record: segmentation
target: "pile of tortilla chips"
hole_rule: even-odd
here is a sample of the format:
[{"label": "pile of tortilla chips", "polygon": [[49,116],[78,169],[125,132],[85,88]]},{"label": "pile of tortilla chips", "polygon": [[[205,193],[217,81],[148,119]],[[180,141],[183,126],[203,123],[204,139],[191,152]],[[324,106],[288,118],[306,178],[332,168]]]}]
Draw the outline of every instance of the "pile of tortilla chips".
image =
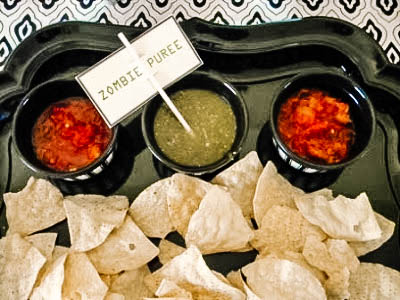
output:
[{"label": "pile of tortilla chips", "polygon": [[[271,161],[263,169],[256,152],[251,152],[241,160],[219,174],[210,182],[180,174],[163,179],[146,188],[131,204],[125,196],[78,195],[65,197],[46,180],[31,178],[21,192],[4,194],[9,231],[0,241],[0,299],[229,299],[400,299],[400,272],[378,264],[360,263],[358,257],[378,248],[392,236],[396,224],[373,211],[365,192],[352,200],[342,195],[334,197],[328,188],[308,194],[293,186],[279,174]],[[207,267],[202,255],[224,252],[242,252],[256,249],[259,254],[253,262],[225,276]],[[67,218],[71,244],[70,248],[55,246],[56,233],[37,233],[61,221]],[[186,248],[167,241],[166,236],[176,230],[185,240]],[[156,255],[163,266],[151,274],[147,265]],[[149,237],[161,239],[156,247]]]}]

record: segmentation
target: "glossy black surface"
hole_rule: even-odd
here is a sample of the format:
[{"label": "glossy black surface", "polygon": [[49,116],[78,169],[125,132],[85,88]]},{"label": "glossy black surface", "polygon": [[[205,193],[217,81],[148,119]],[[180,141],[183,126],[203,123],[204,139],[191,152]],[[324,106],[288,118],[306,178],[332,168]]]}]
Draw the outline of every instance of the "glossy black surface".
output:
[{"label": "glossy black surface", "polygon": [[[253,149],[257,151],[262,162],[272,159],[276,164],[280,172],[294,184],[308,191],[312,191],[324,187],[332,188],[334,193],[354,197],[363,191],[367,193],[375,210],[398,224],[399,212],[398,200],[400,195],[400,167],[398,153],[398,127],[400,123],[400,69],[388,63],[382,50],[369,36],[355,26],[335,19],[321,18],[311,18],[299,21],[268,24],[250,27],[229,27],[214,25],[195,19],[183,23],[183,27],[196,47],[204,63],[203,70],[217,73],[235,86],[245,100],[249,113],[249,131],[240,154],[240,158]],[[285,79],[311,68],[329,69],[349,75],[367,92],[376,111],[377,127],[368,152],[361,158],[340,172],[321,175],[299,173],[280,161],[271,145],[271,134],[268,130],[269,114],[273,95]],[[116,33],[122,31],[131,39],[143,31],[129,27],[79,23],[65,23],[52,26],[34,34],[21,44],[8,61],[5,72],[0,73],[0,101],[2,121],[0,129],[0,191],[18,191],[25,185],[31,173],[18,158],[10,142],[10,117],[25,93],[45,80],[57,77],[72,78],[75,74],[92,65],[120,46]],[[136,114],[122,124],[118,146],[119,155],[113,166],[104,177],[82,184],[68,184],[55,182],[65,194],[83,193],[120,194],[128,196],[131,201],[146,187],[161,177],[169,175],[169,169],[157,164],[150,151],[146,147],[141,131],[140,114]],[[393,238],[379,249],[361,258],[362,261],[373,261],[400,270],[398,230],[398,225]],[[236,269],[254,259],[255,252],[236,254],[219,254],[206,256],[206,261],[211,267],[224,273]],[[69,245],[65,221],[49,230],[60,232],[57,244]],[[6,233],[5,209],[3,204],[0,217],[1,235]],[[176,239],[176,234],[171,234],[170,239]]]}]

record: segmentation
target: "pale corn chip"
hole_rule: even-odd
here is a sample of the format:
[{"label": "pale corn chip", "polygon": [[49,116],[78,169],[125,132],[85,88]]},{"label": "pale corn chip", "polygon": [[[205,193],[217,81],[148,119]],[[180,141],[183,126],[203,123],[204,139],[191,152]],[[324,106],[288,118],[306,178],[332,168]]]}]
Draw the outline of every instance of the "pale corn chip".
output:
[{"label": "pale corn chip", "polygon": [[253,208],[253,199],[258,179],[263,169],[263,167],[259,159],[256,151],[251,151],[243,158],[227,169],[218,174],[211,182],[228,188],[233,200],[239,205],[245,218],[250,222],[250,218],[254,217]]},{"label": "pale corn chip", "polygon": [[233,300],[244,300],[245,296],[241,291],[219,280],[211,271],[206,264],[199,250],[195,246],[190,246],[184,253],[174,258],[161,268],[145,278],[145,282],[151,291],[156,291],[162,280],[167,279],[174,282],[178,285],[191,293],[194,299],[207,296],[208,299]]},{"label": "pale corn chip", "polygon": [[289,299],[326,299],[325,291],[317,278],[315,278],[313,274],[299,265],[287,260],[268,258],[265,258],[254,261],[241,269],[246,278],[249,288],[258,296],[262,299]]},{"label": "pale corn chip", "polygon": [[112,281],[110,287],[110,292],[119,294],[124,296],[126,300],[140,300],[146,297],[151,297],[155,295],[147,289],[144,283],[144,277],[151,274],[147,265],[145,265],[138,269],[123,272],[115,277]]},{"label": "pale corn chip", "polygon": [[217,186],[213,186],[201,201],[199,208],[192,216],[189,223],[187,233],[185,237],[186,246],[196,245],[203,254],[208,254],[220,252],[226,252],[239,250],[248,246],[248,242],[253,238],[253,232],[244,217],[238,204],[233,201],[229,193]]},{"label": "pale corn chip", "polygon": [[50,233],[40,233],[24,237],[28,241],[41,252],[41,254],[45,256],[48,261],[52,258],[52,254],[54,249],[57,236],[57,233],[53,233],[49,232]]},{"label": "pale corn chip", "polygon": [[40,270],[47,260],[33,245],[24,239],[18,234],[10,234],[0,240],[0,291],[1,299],[9,300],[18,299],[28,299]]},{"label": "pale corn chip", "polygon": [[240,269],[235,271],[232,271],[228,273],[226,277],[230,284],[235,287],[243,291],[244,293],[244,287],[243,285],[244,283]]},{"label": "pale corn chip", "polygon": [[99,273],[106,274],[115,274],[125,270],[130,270],[140,268],[158,255],[159,251],[157,247],[148,239],[136,224],[132,221],[131,217],[127,215],[123,224],[119,227],[113,230],[104,242],[99,246],[87,252],[89,258],[96,268]]},{"label": "pale corn chip", "polygon": [[168,210],[171,222],[179,233],[183,236],[185,236],[190,219],[193,213],[197,210],[202,199],[210,188],[212,187],[212,184],[197,178],[182,174],[176,173],[171,178],[171,184],[167,194],[167,198]]},{"label": "pale corn chip", "polygon": [[283,205],[292,208],[296,208],[294,201],[295,198],[305,193],[302,190],[290,184],[283,176],[279,174],[273,162],[268,161],[261,174],[258,180],[253,201],[254,213],[255,220],[258,226],[261,227],[262,220],[267,211],[274,205]]},{"label": "pale corn chip", "polygon": [[113,279],[113,276],[119,276],[117,275],[101,274],[99,274],[100,277],[103,282],[109,287],[110,287]]},{"label": "pale corn chip", "polygon": [[313,266],[309,264],[305,258],[302,253],[290,251],[284,251],[284,252],[269,254],[265,255],[262,253],[255,258],[257,259],[261,259],[265,257],[281,259],[285,259],[293,262],[297,264],[311,272],[321,283],[322,285],[326,280],[327,278],[324,272]]},{"label": "pale corn chip", "polygon": [[313,224],[321,227],[330,237],[338,239],[344,239],[348,241],[365,241],[377,239],[381,237],[381,231],[375,217],[366,193],[362,193],[354,199],[347,198],[341,195],[330,201],[325,197],[321,195],[306,195],[296,198],[295,202],[298,208],[306,219]]},{"label": "pale corn chip", "polygon": [[67,258],[65,263],[64,278],[62,293],[63,298],[70,299],[103,299],[106,295],[108,288],[106,284],[101,279],[99,275],[85,253],[70,253]]},{"label": "pale corn chip", "polygon": [[327,293],[329,299],[349,299],[350,295],[349,290],[349,284],[350,272],[347,267],[343,267],[334,271],[330,273],[328,279],[324,283],[324,287]]},{"label": "pale corn chip", "polygon": [[382,300],[389,300],[400,299],[400,272],[380,264],[368,263],[361,263],[356,272],[350,276],[350,284],[349,289],[350,295],[350,299],[364,299],[373,300],[377,299]]},{"label": "pale corn chip", "polygon": [[251,241],[251,245],[260,252],[268,253],[290,251],[296,252],[301,251],[308,236],[314,236],[319,240],[324,240],[326,236],[319,227],[311,224],[302,216],[300,212],[295,209],[284,206],[273,205],[266,213],[262,221],[260,229],[255,231],[254,239]]},{"label": "pale corn chip", "polygon": [[249,300],[261,300],[261,298],[256,295],[247,285],[244,281],[240,270],[236,270],[238,271],[232,271],[227,274],[227,278],[231,284],[233,286],[241,290],[245,293],[247,297],[246,299]]},{"label": "pale corn chip", "polygon": [[328,295],[334,297],[348,297],[348,289],[350,272],[355,272],[359,266],[359,262],[354,252],[346,241],[329,239],[324,243],[318,240],[314,237],[311,236],[307,238],[303,251],[303,254],[308,263],[327,273],[328,279],[324,284]]},{"label": "pale corn chip", "polygon": [[380,238],[368,241],[362,242],[348,242],[355,252],[357,256],[362,256],[377,249],[383,245],[383,244],[390,239],[394,232],[395,227],[395,223],[392,221],[377,213],[375,213],[375,217],[377,221],[382,233]]},{"label": "pale corn chip", "polygon": [[337,264],[342,265],[347,267],[351,273],[355,272],[359,266],[360,263],[354,251],[345,240],[332,239],[328,239],[323,243],[325,243],[329,254],[335,260]]},{"label": "pale corn chip", "polygon": [[30,298],[32,300],[41,300],[45,299],[60,300],[62,299],[62,288],[64,280],[64,265],[68,254],[65,254],[45,265],[44,270],[41,281],[38,286],[34,288]]},{"label": "pale corn chip", "polygon": [[160,262],[164,265],[174,257],[179,255],[185,251],[185,248],[177,245],[174,243],[167,240],[161,240],[158,247],[159,247],[159,258]]},{"label": "pale corn chip", "polygon": [[45,274],[46,275],[48,271],[48,270],[52,268],[52,266],[57,259],[67,254],[68,254],[70,249],[66,247],[56,245],[53,250],[52,255],[46,262],[40,271],[36,279],[35,285],[34,286],[35,288],[39,286],[43,280]]},{"label": "pale corn chip", "polygon": [[65,197],[64,204],[68,220],[68,225],[71,242],[71,248],[76,251],[87,251],[96,247],[102,243],[113,229],[121,225],[124,220],[129,204],[127,197],[123,196],[111,196],[107,197],[99,195],[77,195]]},{"label": "pale corn chip", "polygon": [[122,295],[117,293],[107,292],[107,294],[105,298],[103,299],[106,300],[126,300],[126,298]]},{"label": "pale corn chip", "polygon": [[71,249],[67,247],[56,245],[55,246],[52,254],[52,258],[53,260],[65,254],[67,254],[69,253]]},{"label": "pale corn chip", "polygon": [[191,300],[191,298],[179,297],[163,297],[151,298],[145,297],[147,298],[143,298],[143,300]]},{"label": "pale corn chip", "polygon": [[189,299],[193,299],[191,293],[187,291],[180,287],[172,281],[171,281],[167,279],[163,279],[160,285],[155,293],[156,296],[161,297],[181,297]]},{"label": "pale corn chip", "polygon": [[128,212],[134,221],[148,237],[164,238],[168,233],[172,232],[174,228],[169,217],[167,199],[167,193],[170,186],[171,180],[172,179],[168,178],[157,181],[141,192],[133,202]]},{"label": "pale corn chip", "polygon": [[3,195],[6,206],[6,210],[7,222],[9,226],[8,233],[19,233],[23,236],[45,229],[64,220],[67,217],[63,205],[63,196],[60,190],[44,179],[37,179],[30,177],[25,187],[20,192],[14,193],[7,193]]},{"label": "pale corn chip", "polygon": [[230,283],[228,279],[222,274],[214,270],[211,270],[212,272],[215,276],[216,277],[221,281],[229,285],[230,285]]}]

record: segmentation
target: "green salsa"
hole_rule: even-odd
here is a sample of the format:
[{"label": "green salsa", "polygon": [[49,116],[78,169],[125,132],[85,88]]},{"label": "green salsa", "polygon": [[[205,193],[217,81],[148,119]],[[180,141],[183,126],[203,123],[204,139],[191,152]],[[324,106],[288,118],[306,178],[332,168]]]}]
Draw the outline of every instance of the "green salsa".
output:
[{"label": "green salsa", "polygon": [[236,135],[236,119],[234,114],[230,105],[217,94],[208,90],[194,89],[187,89],[175,93],[170,97],[185,119],[193,130],[193,135],[187,132],[164,103],[160,107],[156,114],[154,122],[154,134],[157,144],[165,155],[178,164],[186,166],[203,166],[211,164],[221,159],[231,148]]}]

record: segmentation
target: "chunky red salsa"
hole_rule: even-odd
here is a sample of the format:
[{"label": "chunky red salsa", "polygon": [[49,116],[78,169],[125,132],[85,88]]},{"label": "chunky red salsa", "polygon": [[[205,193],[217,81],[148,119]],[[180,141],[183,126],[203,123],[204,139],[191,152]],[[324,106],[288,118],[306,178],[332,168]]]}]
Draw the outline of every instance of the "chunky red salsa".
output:
[{"label": "chunky red salsa", "polygon": [[328,164],[338,163],[346,158],[353,143],[355,136],[354,126],[349,113],[349,105],[334,97],[330,96],[327,92],[315,89],[302,89],[287,100],[282,106],[278,115],[278,131],[281,138],[286,145],[295,153],[301,157],[316,162]]},{"label": "chunky red salsa", "polygon": [[55,103],[46,109],[39,117],[34,126],[32,134],[32,140],[35,152],[38,159],[47,166],[52,169],[63,172],[75,171],[88,165],[100,156],[108,145],[111,139],[112,133],[93,105],[88,99],[79,97],[71,97]]}]

